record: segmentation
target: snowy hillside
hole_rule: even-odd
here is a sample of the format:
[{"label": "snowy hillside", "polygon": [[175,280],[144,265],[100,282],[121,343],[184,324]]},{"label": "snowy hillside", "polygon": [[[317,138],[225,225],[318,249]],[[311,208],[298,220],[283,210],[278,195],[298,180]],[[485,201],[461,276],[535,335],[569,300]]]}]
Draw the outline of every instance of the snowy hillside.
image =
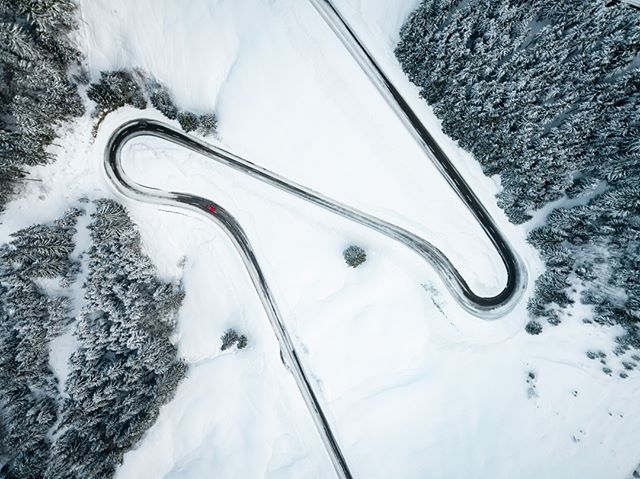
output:
[{"label": "snowy hillside", "polygon": [[[620,360],[614,356],[606,363],[616,374],[604,375],[599,361],[587,359],[586,351],[608,350],[617,328],[589,328],[581,321],[591,311],[577,304],[572,317],[540,338],[525,333],[526,301],[534,278],[543,271],[542,263],[525,238],[532,225],[514,226],[495,203],[500,181],[484,176],[477,162],[441,132],[438,121],[403,74],[393,54],[400,28],[418,0],[338,0],[334,1],[451,158],[524,261],[531,281],[524,299],[505,317],[489,322],[469,314],[457,305],[432,267],[409,250],[387,238],[164,140],[139,137],[124,148],[124,170],[138,183],[165,190],[186,192],[214,200],[232,213],[246,231],[273,292],[355,478],[534,478],[627,479],[640,460],[640,411],[638,374],[619,379]],[[495,295],[504,285],[507,276],[496,250],[468,210],[412,138],[341,43],[310,4],[302,0],[138,0],[80,0],[80,26],[74,37],[85,58],[91,80],[97,80],[101,71],[140,68],[168,87],[178,107],[198,113],[215,110],[219,123],[217,135],[205,139],[303,185],[403,227],[433,242],[452,262],[477,293]],[[81,198],[109,197],[123,201],[140,230],[144,248],[165,281],[182,280],[186,295],[179,313],[175,343],[188,368],[185,378],[137,447],[125,454],[116,478],[334,478],[333,468],[290,372],[283,365],[276,339],[240,258],[224,233],[209,221],[121,198],[104,178],[103,155],[111,133],[127,120],[143,117],[166,121],[157,110],[124,107],[106,116],[93,139],[89,114],[74,121],[55,144],[57,162],[30,169],[31,182],[20,197],[9,204],[0,229],[0,241],[7,242],[12,231],[57,217]],[[250,340],[247,349],[220,351],[220,336],[230,327],[246,332]],[[346,267],[341,253],[350,243],[364,247],[368,260],[356,269]],[[64,357],[73,346],[68,337],[53,345],[54,370],[64,376]]]}]

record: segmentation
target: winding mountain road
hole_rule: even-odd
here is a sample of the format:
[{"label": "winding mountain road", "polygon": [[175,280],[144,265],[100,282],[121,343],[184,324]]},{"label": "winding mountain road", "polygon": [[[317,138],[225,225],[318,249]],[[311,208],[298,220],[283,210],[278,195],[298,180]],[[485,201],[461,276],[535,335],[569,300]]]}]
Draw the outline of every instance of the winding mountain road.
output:
[{"label": "winding mountain road", "polygon": [[426,240],[396,225],[334,200],[237,156],[221,147],[209,144],[158,121],[147,119],[139,119],[123,124],[110,137],[105,153],[104,164],[107,177],[118,192],[129,199],[189,211],[213,221],[224,230],[240,255],[264,307],[280,346],[283,361],[290,370],[310,412],[338,476],[347,479],[352,475],[286,327],[271,290],[244,230],[230,213],[215,201],[186,193],[165,191],[140,184],[128,177],[122,166],[122,150],[126,143],[139,136],[151,136],[160,138],[196,152],[295,196],[376,231],[403,244],[415,252],[435,268],[455,300],[467,311],[483,319],[492,319],[504,315],[516,304],[526,285],[525,271],[518,257],[505,240],[484,207],[397,90],[329,0],[310,0],[352,54],[395,112],[478,221],[500,254],[507,272],[507,284],[497,296],[485,297],[475,294],[455,267],[442,252]]}]

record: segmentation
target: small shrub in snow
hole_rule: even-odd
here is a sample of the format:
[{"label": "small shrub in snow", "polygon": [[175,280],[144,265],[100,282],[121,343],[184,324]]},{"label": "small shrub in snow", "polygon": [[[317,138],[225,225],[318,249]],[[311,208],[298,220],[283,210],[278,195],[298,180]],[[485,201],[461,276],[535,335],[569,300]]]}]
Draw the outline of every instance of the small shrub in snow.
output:
[{"label": "small shrub in snow", "polygon": [[243,334],[238,338],[237,347],[239,349],[243,349],[247,346],[248,342],[248,341],[247,337]]},{"label": "small shrub in snow", "polygon": [[536,375],[534,371],[528,371],[526,379],[526,382],[529,386],[527,390],[527,395],[529,399],[531,399],[537,397],[536,386]]},{"label": "small shrub in snow", "polygon": [[354,268],[358,266],[366,261],[366,254],[364,250],[358,246],[354,245],[351,245],[343,251],[343,256],[347,265]]},{"label": "small shrub in snow", "polygon": [[197,116],[193,113],[189,112],[179,112],[177,115],[177,119],[181,127],[185,132],[189,132],[193,131],[197,129],[199,125],[199,121]]},{"label": "small shrub in snow", "polygon": [[542,332],[542,328],[541,324],[537,321],[533,320],[530,320],[525,327],[525,331],[530,334],[533,335],[538,335]]},{"label": "small shrub in snow", "polygon": [[217,126],[217,119],[214,113],[206,113],[199,116],[199,125],[198,130],[202,135],[207,136],[216,132]]}]

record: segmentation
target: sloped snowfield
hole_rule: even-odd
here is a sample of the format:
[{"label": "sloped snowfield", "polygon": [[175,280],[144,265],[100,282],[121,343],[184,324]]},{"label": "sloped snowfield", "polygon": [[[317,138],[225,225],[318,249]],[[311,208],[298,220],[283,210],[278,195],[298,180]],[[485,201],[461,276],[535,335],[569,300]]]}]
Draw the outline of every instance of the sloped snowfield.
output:
[{"label": "sloped snowfield", "polygon": [[[547,327],[541,338],[526,335],[524,303],[503,319],[487,322],[471,316],[456,306],[428,264],[392,241],[161,140],[139,137],[125,151],[127,173],[146,185],[212,197],[235,215],[247,232],[323,401],[326,412],[355,478],[626,478],[640,459],[639,377],[617,378],[620,365],[611,359],[613,377],[602,374],[600,364],[585,357],[587,349],[607,348],[617,331],[586,327],[581,321],[590,311],[578,309],[557,328]],[[410,229],[434,243],[447,254],[476,291],[487,295],[499,292],[506,278],[500,261],[478,225],[426,158],[334,35],[306,0],[108,0],[83,0],[79,40],[94,79],[102,69],[141,67],[169,87],[180,107],[198,112],[215,108],[220,121],[219,138],[208,139],[260,165],[332,197]],[[332,478],[333,470],[289,372],[281,364],[276,340],[241,262],[224,234],[210,223],[135,203],[126,203],[139,226],[148,251],[166,278],[183,277],[187,293],[176,340],[191,371],[138,447],[127,454],[117,478],[218,478]],[[90,136],[90,118],[81,119],[58,144],[59,162],[33,170],[32,177],[48,179],[30,184],[24,198],[10,205],[0,240],[15,229],[54,217],[80,197],[114,196],[102,173],[103,150],[110,133],[125,120],[142,116],[161,118],[156,112],[124,109],[107,117],[94,141]],[[392,54],[401,24],[418,0],[335,0],[341,9],[473,186],[531,269],[530,284],[540,271],[539,259],[524,241],[527,229],[509,225],[493,200],[499,182],[483,176],[476,162],[440,133],[438,123],[403,76]],[[219,352],[219,336],[229,326],[249,335],[248,349]],[[365,247],[369,260],[357,269],[346,268],[340,253],[351,242]]]}]

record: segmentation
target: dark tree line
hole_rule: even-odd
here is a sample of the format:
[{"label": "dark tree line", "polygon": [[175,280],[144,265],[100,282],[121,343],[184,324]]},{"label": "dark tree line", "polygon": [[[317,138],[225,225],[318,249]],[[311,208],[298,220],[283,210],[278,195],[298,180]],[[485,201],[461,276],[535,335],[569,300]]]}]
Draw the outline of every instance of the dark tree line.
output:
[{"label": "dark tree line", "polygon": [[117,70],[113,71],[101,72],[100,79],[90,85],[87,91],[88,97],[96,103],[95,116],[102,118],[107,114],[126,105],[141,109],[147,108],[149,102],[168,119],[177,120],[181,127],[186,132],[197,131],[205,136],[216,133],[217,119],[213,112],[198,115],[192,112],[178,110],[168,89],[160,83],[147,77],[142,71]]},{"label": "dark tree line", "polygon": [[164,282],[157,278],[154,266],[142,251],[139,234],[123,206],[111,200],[98,200],[89,226],[92,245],[84,254],[84,269],[88,272],[83,287],[85,304],[73,330],[80,347],[72,356],[63,395],[49,365],[49,343],[72,325],[70,295],[52,295],[40,287],[38,281],[44,278],[58,279],[62,291],[76,280],[80,266],[69,257],[74,249],[73,238],[77,217],[84,212],[75,209],[51,224],[35,225],[15,233],[13,242],[0,247],[0,478],[63,478],[112,477],[125,452],[138,442],[157,417],[160,407],[170,399],[186,369],[169,337],[174,333],[177,311],[183,298],[182,286]]},{"label": "dark tree line", "polygon": [[69,78],[69,69],[79,64],[79,54],[67,39],[67,33],[75,27],[75,3],[70,0],[3,0],[0,4],[0,214],[8,200],[12,197],[19,182],[25,175],[25,167],[42,164],[50,160],[50,155],[46,150],[56,137],[56,128],[64,121],[83,114],[84,108],[75,86]]},{"label": "dark tree line", "polygon": [[51,438],[47,435],[58,419],[60,404],[58,384],[49,366],[49,341],[59,335],[70,322],[70,299],[65,296],[53,296],[46,293],[36,282],[43,278],[62,278],[69,280],[76,269],[70,255],[74,248],[73,238],[78,210],[71,210],[61,219],[50,224],[33,226],[13,234],[13,241],[0,247],[0,459],[0,478],[42,478],[50,460]]},{"label": "dark tree line", "polygon": [[424,0],[402,28],[396,54],[409,78],[421,88],[421,94],[442,121],[444,131],[477,157],[487,175],[499,174],[503,188],[497,199],[513,223],[524,223],[534,211],[553,201],[559,201],[543,226],[531,232],[529,239],[546,261],[547,271],[539,278],[529,308],[536,319],[527,330],[540,333],[541,319],[558,324],[561,312],[573,302],[572,289],[581,288],[581,301],[593,305],[596,323],[623,325],[628,333],[620,339],[622,350],[630,345],[640,347],[640,96],[640,11],[625,4],[588,0],[479,0],[471,2],[456,0]]}]

